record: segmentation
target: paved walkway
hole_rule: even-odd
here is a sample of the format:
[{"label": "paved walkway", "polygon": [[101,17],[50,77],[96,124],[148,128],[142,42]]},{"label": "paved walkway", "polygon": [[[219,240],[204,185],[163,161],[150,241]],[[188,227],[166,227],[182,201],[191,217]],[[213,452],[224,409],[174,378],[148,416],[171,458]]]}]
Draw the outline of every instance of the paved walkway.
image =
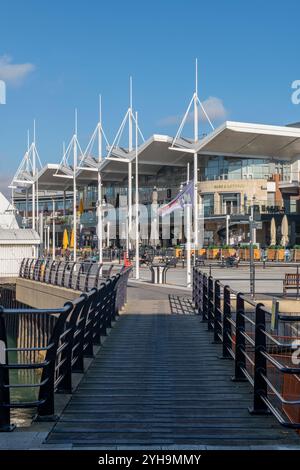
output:
[{"label": "paved walkway", "polygon": [[218,359],[221,350],[219,345],[212,344],[212,338],[199,318],[192,313],[189,301],[178,297],[173,289],[170,295],[162,288],[136,286],[129,288],[129,301],[125,312],[119,319],[57,423],[49,435],[43,448],[58,444],[73,448],[137,448],[141,447],[170,448],[190,448],[194,446],[201,448],[216,448],[241,446],[247,448],[261,446],[273,447],[300,446],[300,440],[294,432],[290,432],[279,426],[272,416],[265,417],[249,416],[247,408],[251,403],[251,389],[247,383],[234,383],[230,380],[233,369],[232,361]]}]

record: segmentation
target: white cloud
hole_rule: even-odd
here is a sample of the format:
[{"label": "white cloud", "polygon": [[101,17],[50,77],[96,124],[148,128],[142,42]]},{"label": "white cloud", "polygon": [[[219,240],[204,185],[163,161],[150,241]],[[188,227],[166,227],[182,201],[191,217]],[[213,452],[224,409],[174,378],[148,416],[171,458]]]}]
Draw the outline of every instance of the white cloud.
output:
[{"label": "white cloud", "polygon": [[[205,110],[211,121],[219,120],[223,120],[228,116],[228,112],[224,106],[222,99],[215,97],[208,97],[202,104]],[[167,126],[178,125],[182,122],[183,115],[172,115],[161,119],[158,124],[162,126]],[[206,118],[201,108],[198,116],[200,121],[205,121]],[[187,122],[193,122],[193,112],[190,112],[187,118]]]},{"label": "white cloud", "polygon": [[0,79],[8,83],[12,84],[17,85],[21,84],[24,79],[35,69],[35,65],[31,63],[26,63],[20,64],[14,63],[11,57],[7,55],[2,55],[0,58]]}]

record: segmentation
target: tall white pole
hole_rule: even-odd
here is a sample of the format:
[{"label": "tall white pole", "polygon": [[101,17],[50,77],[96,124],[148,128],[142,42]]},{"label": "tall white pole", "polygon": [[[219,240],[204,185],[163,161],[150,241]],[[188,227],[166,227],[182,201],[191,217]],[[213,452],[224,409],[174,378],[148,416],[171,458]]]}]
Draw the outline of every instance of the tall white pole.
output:
[{"label": "tall white pole", "polygon": [[32,189],[32,229],[35,230],[35,225],[36,219],[35,221],[36,213],[35,215],[36,203],[35,185],[36,165],[35,145],[35,120],[34,123],[34,131],[33,136],[32,155],[32,172],[33,176]]},{"label": "tall white pole", "polygon": [[136,111],[135,118],[135,124],[136,122],[135,131],[135,174],[136,178],[135,185],[135,227],[136,250],[135,256],[136,272],[136,279],[139,280],[139,269],[140,265],[139,252],[139,186],[138,163],[138,114]]},{"label": "tall white pole", "polygon": [[230,215],[227,214],[226,217],[226,245],[229,245],[229,225]]},{"label": "tall white pole", "polygon": [[97,208],[98,240],[99,262],[101,264],[103,261],[103,251],[102,220],[102,183],[101,178],[100,165],[102,158],[102,99],[100,94],[99,101],[99,112],[98,135],[98,161],[99,165],[98,170],[98,203]]},{"label": "tall white pole", "polygon": [[187,203],[186,208],[186,240],[187,238],[186,247],[186,253],[187,261],[186,259],[187,271],[187,287],[191,287],[191,205]]},{"label": "tall white pole", "polygon": [[77,214],[76,206],[77,200],[76,176],[77,162],[77,108],[75,111],[75,133],[73,139],[73,235],[74,239],[73,258],[74,262],[76,262],[77,248]]},{"label": "tall white pole", "polygon": [[110,223],[111,222],[107,221],[107,248],[109,248],[110,242]]},{"label": "tall white pole", "polygon": [[[130,246],[130,237],[132,226],[132,164],[130,161],[128,164],[128,226],[129,248]],[[128,149],[130,153],[133,149],[133,120],[132,97],[132,77],[130,77],[130,96],[129,119],[129,142]]]},{"label": "tall white pole", "polygon": [[52,256],[53,262],[55,259],[56,244],[55,241],[55,201],[53,197],[52,202]]},{"label": "tall white pole", "polygon": [[47,228],[47,253],[49,256],[50,248],[50,225],[48,225]]},{"label": "tall white pole", "polygon": [[130,238],[132,227],[132,162],[129,162],[128,165],[128,227],[129,247],[130,245]]},{"label": "tall white pole", "polygon": [[[193,200],[194,206],[194,241],[195,249],[199,248],[198,247],[198,156],[196,151],[194,154],[194,202]],[[194,105],[194,140],[195,144],[197,143],[199,138],[198,133],[198,64],[196,58],[195,73],[195,82]]]}]

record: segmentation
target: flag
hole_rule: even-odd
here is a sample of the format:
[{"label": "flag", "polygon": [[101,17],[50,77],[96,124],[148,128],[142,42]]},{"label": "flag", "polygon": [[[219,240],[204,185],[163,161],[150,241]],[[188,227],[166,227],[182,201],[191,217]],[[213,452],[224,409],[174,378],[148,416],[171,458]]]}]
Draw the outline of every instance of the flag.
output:
[{"label": "flag", "polygon": [[192,179],[191,181],[187,183],[174,199],[167,204],[159,208],[157,212],[158,215],[163,217],[170,214],[171,213],[178,209],[183,209],[186,204],[188,203],[193,204],[194,187],[194,183]]}]

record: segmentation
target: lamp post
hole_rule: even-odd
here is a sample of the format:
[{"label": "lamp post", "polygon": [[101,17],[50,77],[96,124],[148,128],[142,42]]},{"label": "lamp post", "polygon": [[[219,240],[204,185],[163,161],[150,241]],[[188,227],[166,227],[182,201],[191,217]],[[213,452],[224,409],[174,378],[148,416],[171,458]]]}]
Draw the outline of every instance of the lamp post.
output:
[{"label": "lamp post", "polygon": [[255,196],[253,196],[252,201],[251,208],[251,212],[249,218],[250,244],[249,242],[250,256],[250,293],[252,298],[255,298],[255,274],[254,253],[254,237],[255,237],[254,233],[255,229],[254,214],[254,208]]},{"label": "lamp post", "polygon": [[55,259],[55,252],[56,248],[55,237],[55,216],[56,218],[55,211],[55,201],[56,200],[52,199],[52,256],[53,262]]}]

